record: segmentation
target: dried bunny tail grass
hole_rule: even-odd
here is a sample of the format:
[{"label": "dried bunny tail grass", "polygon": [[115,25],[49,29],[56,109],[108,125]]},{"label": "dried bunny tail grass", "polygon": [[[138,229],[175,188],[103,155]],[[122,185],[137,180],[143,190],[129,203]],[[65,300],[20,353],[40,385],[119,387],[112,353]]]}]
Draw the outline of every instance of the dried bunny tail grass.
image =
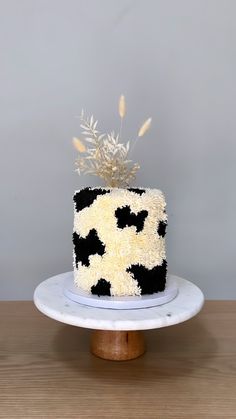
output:
[{"label": "dried bunny tail grass", "polygon": [[125,96],[123,95],[121,95],[119,101],[119,114],[122,120],[124,118],[126,111],[126,107]]},{"label": "dried bunny tail grass", "polygon": [[86,148],[82,141],[78,138],[77,137],[73,137],[73,144],[76,150],[82,153],[86,152]]},{"label": "dried bunny tail grass", "polygon": [[138,137],[142,137],[149,129],[150,128],[152,119],[150,118],[148,118],[143,124],[139,130],[138,135]]}]

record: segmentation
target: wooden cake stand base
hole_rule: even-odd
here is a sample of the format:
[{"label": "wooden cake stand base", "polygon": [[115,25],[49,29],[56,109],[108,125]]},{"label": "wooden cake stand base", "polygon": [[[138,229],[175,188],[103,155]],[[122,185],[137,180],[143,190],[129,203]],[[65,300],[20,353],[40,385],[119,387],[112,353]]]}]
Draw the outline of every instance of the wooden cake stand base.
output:
[{"label": "wooden cake stand base", "polygon": [[105,308],[97,308],[82,304],[71,300],[65,295],[63,291],[65,280],[71,273],[66,273],[52,277],[38,285],[34,294],[34,302],[37,308],[43,313],[53,319],[70,325],[92,329],[91,340],[91,352],[98,357],[109,360],[120,361],[134,359],[142,355],[145,351],[145,345],[142,330],[154,329],[168,326],[180,323],[191,318],[200,311],[204,301],[204,297],[201,291],[197,286],[186,280],[173,275],[178,288],[178,294],[174,299],[167,303],[160,305],[147,308],[125,309],[120,310]]},{"label": "wooden cake stand base", "polygon": [[91,352],[98,357],[109,360],[121,361],[134,359],[142,355],[145,351],[145,345],[144,336],[141,331],[116,331],[96,330],[92,331],[91,340]]}]

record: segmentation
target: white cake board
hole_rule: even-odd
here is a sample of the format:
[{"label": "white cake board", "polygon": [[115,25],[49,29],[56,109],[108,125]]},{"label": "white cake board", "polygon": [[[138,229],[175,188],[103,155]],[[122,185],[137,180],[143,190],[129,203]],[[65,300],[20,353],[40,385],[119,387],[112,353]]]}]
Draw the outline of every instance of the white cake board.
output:
[{"label": "white cake board", "polygon": [[122,297],[104,296],[93,295],[75,286],[74,281],[74,277],[73,272],[67,272],[65,276],[63,291],[66,297],[75,302],[86,305],[94,307],[114,309],[133,309],[146,308],[164,304],[170,301],[177,296],[178,290],[176,283],[175,277],[173,275],[169,275],[167,279],[166,287],[164,291],[149,295],[137,296]]},{"label": "white cake board", "polygon": [[162,305],[147,308],[127,310],[114,310],[106,308],[98,308],[85,305],[73,301],[64,295],[64,282],[70,273],[64,273],[48,279],[40,284],[36,289],[34,295],[34,302],[37,308],[47,316],[63,323],[86,328],[99,330],[120,331],[133,331],[160,328],[180,323],[189,319],[198,313],[201,309],[204,302],[204,297],[202,292],[197,286],[186,280],[173,275],[178,291],[177,296],[171,301]]}]

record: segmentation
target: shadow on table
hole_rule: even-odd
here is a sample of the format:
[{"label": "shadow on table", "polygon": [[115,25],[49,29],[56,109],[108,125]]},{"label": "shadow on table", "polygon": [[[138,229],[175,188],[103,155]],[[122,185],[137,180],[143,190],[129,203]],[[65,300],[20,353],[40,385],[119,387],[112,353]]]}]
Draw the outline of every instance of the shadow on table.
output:
[{"label": "shadow on table", "polygon": [[213,359],[217,352],[217,343],[211,333],[206,327],[203,320],[198,316],[188,321],[174,326],[159,329],[144,331],[147,346],[147,350],[145,354],[139,358],[131,361],[124,361],[120,362],[103,360],[96,357],[90,353],[90,330],[75,327],[66,325],[62,325],[55,336],[53,344],[55,357],[65,364],[75,372],[78,372],[79,376],[83,375],[98,381],[106,379],[117,381],[118,380],[124,380],[130,384],[137,380],[146,378],[153,381],[166,378],[181,377],[198,375],[199,370],[203,369]]}]

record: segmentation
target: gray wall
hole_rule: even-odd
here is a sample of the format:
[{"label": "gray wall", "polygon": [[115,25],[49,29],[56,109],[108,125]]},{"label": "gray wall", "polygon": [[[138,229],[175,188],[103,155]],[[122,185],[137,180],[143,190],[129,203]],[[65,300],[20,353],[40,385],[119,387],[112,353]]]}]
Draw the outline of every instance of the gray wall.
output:
[{"label": "gray wall", "polygon": [[102,130],[119,126],[117,115],[117,99],[122,92],[127,96],[128,109],[125,131],[130,139],[140,124],[150,114],[153,118],[153,126],[149,134],[141,140],[134,152],[134,158],[141,163],[141,169],[135,185],[157,187],[165,192],[168,204],[169,221],[168,236],[168,252],[169,270],[198,284],[208,298],[236,298],[235,271],[234,267],[236,226],[235,217],[236,201],[235,197],[236,69],[235,43],[236,39],[236,2],[227,0],[144,0],[140,1],[116,0],[6,0],[0,2],[1,83],[0,106],[1,174],[0,295],[1,299],[31,299],[35,287],[43,280],[55,274],[72,269],[72,245],[71,240],[73,217],[72,195],[75,188],[101,183],[95,178],[78,176],[74,171],[75,153],[71,145],[71,138],[79,133],[79,120],[75,117],[83,107],[97,116]]}]

